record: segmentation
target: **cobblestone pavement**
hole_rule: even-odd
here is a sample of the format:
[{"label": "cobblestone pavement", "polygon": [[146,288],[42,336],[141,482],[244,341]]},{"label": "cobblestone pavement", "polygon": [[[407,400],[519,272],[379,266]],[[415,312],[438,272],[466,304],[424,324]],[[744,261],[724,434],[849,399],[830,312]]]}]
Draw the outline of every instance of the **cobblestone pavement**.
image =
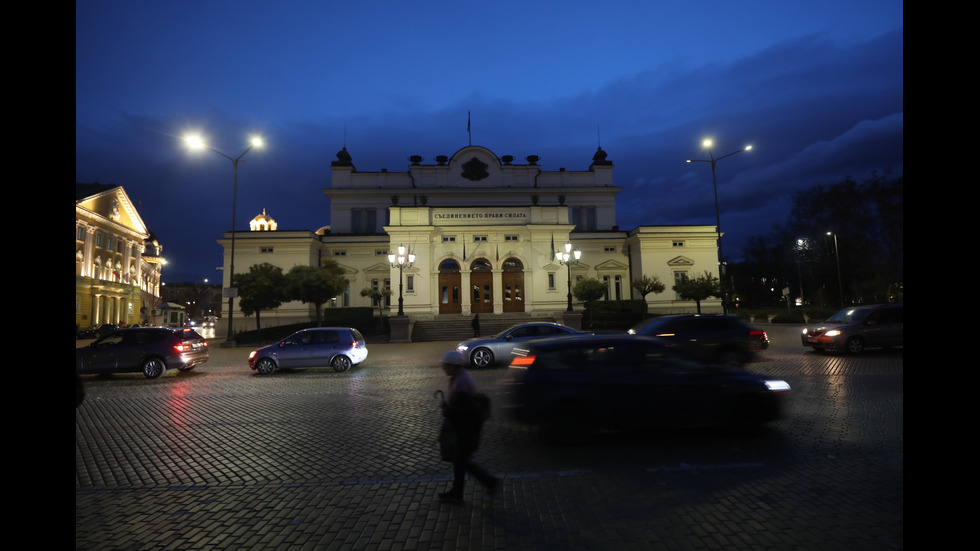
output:
[{"label": "cobblestone pavement", "polygon": [[[440,415],[433,392],[447,383],[435,361],[455,342],[370,345],[367,362],[340,375],[328,368],[255,375],[244,362],[249,350],[213,348],[210,362],[187,373],[168,372],[162,379],[146,380],[141,374],[84,377],[86,399],[76,410],[76,550],[346,549],[387,550],[468,549],[531,550],[838,549],[904,549],[903,351],[873,351],[857,357],[804,351],[796,327],[765,326],[773,344],[750,369],[785,378],[794,388],[790,415],[755,435],[737,435],[724,430],[605,434],[589,445],[558,446],[542,443],[533,431],[498,415],[488,422],[476,461],[503,480],[494,497],[473,481],[468,483],[463,504],[444,504],[435,497],[450,485],[450,465],[439,460],[435,441]],[[474,372],[484,391],[497,398],[506,368]]]}]

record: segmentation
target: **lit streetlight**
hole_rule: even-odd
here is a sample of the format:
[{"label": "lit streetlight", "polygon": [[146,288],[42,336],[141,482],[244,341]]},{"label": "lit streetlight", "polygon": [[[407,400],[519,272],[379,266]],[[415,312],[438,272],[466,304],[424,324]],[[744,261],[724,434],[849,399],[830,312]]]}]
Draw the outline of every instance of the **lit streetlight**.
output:
[{"label": "lit streetlight", "polygon": [[718,252],[718,261],[720,280],[722,295],[722,302],[723,312],[727,314],[725,275],[725,266],[723,260],[721,237],[720,216],[717,187],[716,170],[716,164],[720,160],[742,152],[751,150],[753,146],[749,145],[741,149],[716,158],[713,154],[711,147],[713,142],[709,139],[705,139],[703,143],[709,154],[709,159],[703,159],[687,160],[687,162],[703,162],[710,163],[712,172],[716,217],[717,246]]},{"label": "lit streetlight", "polygon": [[233,307],[234,297],[237,293],[237,289],[233,287],[233,283],[235,252],[235,226],[237,195],[238,165],[246,154],[254,147],[261,147],[263,142],[260,138],[253,138],[249,146],[236,158],[231,157],[220,151],[209,146],[198,136],[184,138],[189,146],[196,149],[207,149],[232,161],[234,169],[232,209],[231,245],[229,271],[228,306],[228,333],[227,340],[230,344],[233,340]]},{"label": "lit streetlight", "polygon": [[568,279],[567,312],[573,312],[572,302],[571,279],[571,264],[579,262],[582,252],[577,249],[573,250],[571,242],[566,242],[564,246],[564,251],[555,251],[555,257],[559,264],[567,266],[568,270]]},{"label": "lit streetlight", "polygon": [[405,246],[401,245],[397,249],[397,255],[393,254],[388,254],[388,259],[391,267],[399,269],[399,287],[398,310],[398,316],[404,316],[403,305],[403,273],[404,269],[413,267],[415,259],[415,255],[409,252]]}]

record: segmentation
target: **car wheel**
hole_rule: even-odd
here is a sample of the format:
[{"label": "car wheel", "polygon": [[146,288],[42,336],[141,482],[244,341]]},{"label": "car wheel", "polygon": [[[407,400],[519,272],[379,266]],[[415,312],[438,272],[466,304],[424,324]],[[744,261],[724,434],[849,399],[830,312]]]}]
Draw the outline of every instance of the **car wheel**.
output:
[{"label": "car wheel", "polygon": [[162,359],[154,357],[145,360],[142,365],[142,371],[145,376],[150,379],[154,379],[162,377],[166,371],[166,366]]},{"label": "car wheel", "polygon": [[854,336],[849,338],[846,342],[845,349],[848,353],[853,354],[858,354],[863,352],[865,346],[864,341],[861,337]]},{"label": "car wheel", "polygon": [[479,348],[474,351],[471,357],[471,362],[474,367],[484,368],[492,366],[494,362],[493,352],[486,348]]},{"label": "car wheel", "polygon": [[331,365],[336,372],[343,372],[349,369],[352,365],[351,360],[347,357],[343,355],[338,355],[340,356],[335,357],[331,363]]},{"label": "car wheel", "polygon": [[276,370],[276,366],[275,362],[268,358],[261,358],[256,365],[256,369],[260,375],[270,375]]}]

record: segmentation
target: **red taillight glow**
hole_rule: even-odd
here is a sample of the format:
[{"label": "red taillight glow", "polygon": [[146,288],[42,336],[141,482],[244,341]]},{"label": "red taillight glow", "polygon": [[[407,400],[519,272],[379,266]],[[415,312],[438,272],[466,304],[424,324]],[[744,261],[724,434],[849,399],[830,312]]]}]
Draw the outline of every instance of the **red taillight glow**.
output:
[{"label": "red taillight glow", "polygon": [[184,343],[178,343],[173,346],[174,349],[178,352],[182,352],[187,351],[191,349],[191,346]]},{"label": "red taillight glow", "polygon": [[350,347],[354,349],[358,348],[358,343],[357,341],[353,341],[350,346]]},{"label": "red taillight glow", "polygon": [[516,356],[511,362],[510,367],[515,368],[527,368],[535,362],[536,356],[534,355],[527,355],[525,356]]}]

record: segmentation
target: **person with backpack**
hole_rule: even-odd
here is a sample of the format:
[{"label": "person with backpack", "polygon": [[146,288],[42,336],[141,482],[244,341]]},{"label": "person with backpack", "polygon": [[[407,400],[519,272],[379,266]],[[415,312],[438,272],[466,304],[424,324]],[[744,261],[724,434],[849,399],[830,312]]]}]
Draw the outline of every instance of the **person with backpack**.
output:
[{"label": "person with backpack", "polygon": [[482,425],[489,416],[490,401],[485,395],[480,393],[473,377],[464,367],[467,363],[465,355],[455,351],[447,351],[441,361],[442,368],[449,378],[447,397],[442,403],[442,411],[444,419],[440,441],[443,459],[453,463],[454,480],[450,490],[439,494],[439,498],[444,501],[462,501],[466,473],[473,475],[486,489],[489,494],[493,496],[499,481],[471,460],[479,445]]}]

